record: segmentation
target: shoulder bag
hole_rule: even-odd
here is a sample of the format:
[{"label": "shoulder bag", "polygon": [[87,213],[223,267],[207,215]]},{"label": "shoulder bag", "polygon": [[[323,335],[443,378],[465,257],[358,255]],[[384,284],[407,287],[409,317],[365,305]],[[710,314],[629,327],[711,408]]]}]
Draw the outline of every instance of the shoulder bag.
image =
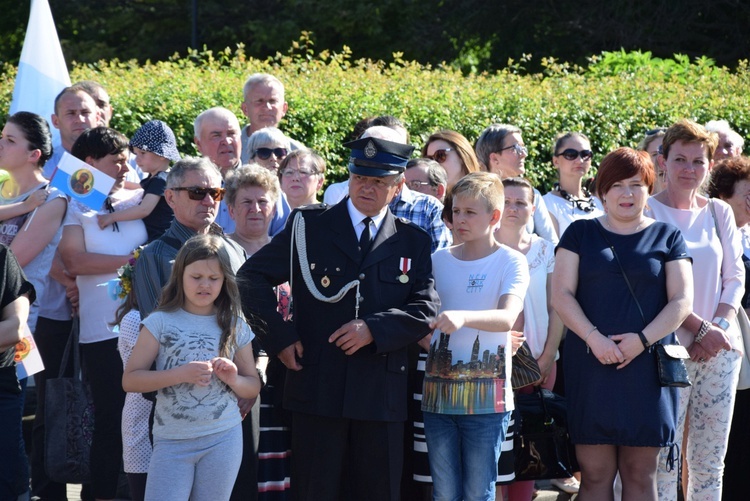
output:
[{"label": "shoulder bag", "polygon": [[[64,483],[87,483],[91,482],[90,465],[90,454],[94,425],[94,409],[88,385],[81,378],[79,346],[78,340],[79,330],[79,321],[76,316],[63,356],[59,377],[46,380],[45,411],[45,466],[48,477],[55,482]],[[64,377],[65,370],[72,360],[73,366],[73,377]]]}]

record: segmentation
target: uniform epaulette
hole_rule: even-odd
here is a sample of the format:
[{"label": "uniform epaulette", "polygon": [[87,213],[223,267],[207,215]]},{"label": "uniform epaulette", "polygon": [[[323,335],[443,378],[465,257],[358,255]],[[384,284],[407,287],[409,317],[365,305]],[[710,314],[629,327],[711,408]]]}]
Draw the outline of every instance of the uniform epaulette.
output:
[{"label": "uniform epaulette", "polygon": [[413,228],[424,234],[429,236],[429,232],[425,229],[419,225],[405,217],[397,217],[394,219],[398,222],[411,228]]}]

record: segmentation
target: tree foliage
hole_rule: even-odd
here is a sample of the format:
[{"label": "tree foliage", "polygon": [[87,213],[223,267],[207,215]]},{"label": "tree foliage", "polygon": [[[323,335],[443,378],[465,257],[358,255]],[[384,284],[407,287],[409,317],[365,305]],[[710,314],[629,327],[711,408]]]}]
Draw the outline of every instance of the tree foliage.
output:
[{"label": "tree foliage", "polygon": [[[303,36],[287,51],[267,60],[247,56],[242,46],[235,50],[194,52],[165,62],[107,61],[72,66],[71,80],[95,79],[109,90],[115,112],[111,125],[129,136],[148,119],[164,119],[177,134],[179,151],[194,155],[192,123],[200,112],[213,106],[226,106],[241,119],[242,84],[249,74],[260,71],[275,74],[286,86],[289,111],[280,127],[290,136],[319,151],[328,161],[327,183],[345,176],[347,151],[342,145],[357,121],[367,116],[390,114],[399,117],[410,131],[412,143],[419,149],[430,134],[441,128],[457,130],[473,144],[483,129],[491,123],[509,123],[521,127],[528,150],[527,175],[543,192],[550,187],[556,176],[550,152],[554,136],[561,131],[582,131],[591,138],[595,166],[607,152],[621,145],[635,146],[645,131],[687,117],[703,122],[722,117],[744,136],[750,135],[750,116],[745,97],[750,78],[748,62],[741,62],[733,72],[707,58],[691,59],[684,54],[660,59],[647,52],[613,51],[590,57],[589,63],[582,66],[547,58],[540,59],[541,72],[529,73],[512,66],[493,73],[467,74],[449,65],[425,65],[396,56],[392,62],[356,58],[347,47],[340,52],[316,50],[309,39]],[[6,64],[0,76],[0,110],[8,110],[16,68]],[[517,66],[527,65],[530,57],[519,59]]]},{"label": "tree foliage", "polygon": [[[732,68],[738,60],[750,57],[750,39],[745,36],[745,27],[750,24],[750,3],[736,0],[653,0],[647,3],[630,0],[534,0],[326,0],[245,0],[237,2],[197,0],[197,47],[217,51],[243,43],[248,54],[263,59],[284,51],[303,32],[311,32],[317,48],[340,52],[346,44],[357,58],[391,61],[395,52],[405,59],[433,65],[446,61],[466,72],[501,69],[529,54],[536,56],[524,66],[530,72],[542,70],[541,57],[551,57],[561,61],[583,64],[588,55],[621,49],[649,51],[662,58],[680,52],[692,59],[704,55]],[[176,52],[184,55],[191,46],[193,0],[49,0],[68,61],[94,62],[103,59],[166,60]],[[20,51],[30,0],[21,2],[6,0],[0,25],[0,61],[16,62]]]}]

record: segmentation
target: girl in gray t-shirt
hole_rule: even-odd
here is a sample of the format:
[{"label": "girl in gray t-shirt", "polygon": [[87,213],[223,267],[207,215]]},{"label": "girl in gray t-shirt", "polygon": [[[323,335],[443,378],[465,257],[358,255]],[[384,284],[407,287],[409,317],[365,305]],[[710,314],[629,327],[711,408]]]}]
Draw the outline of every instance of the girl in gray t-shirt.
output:
[{"label": "girl in gray t-shirt", "polygon": [[[255,337],[242,317],[239,295],[227,252],[221,239],[211,235],[197,235],[186,242],[177,255],[170,279],[164,289],[157,309],[142,322],[142,328],[123,377],[123,389],[132,392],[158,391],[153,431],[154,449],[149,467],[146,491],[146,499],[229,499],[242,457],[241,417],[237,398],[254,399],[261,390],[250,341]],[[155,370],[149,370],[155,362]]]}]

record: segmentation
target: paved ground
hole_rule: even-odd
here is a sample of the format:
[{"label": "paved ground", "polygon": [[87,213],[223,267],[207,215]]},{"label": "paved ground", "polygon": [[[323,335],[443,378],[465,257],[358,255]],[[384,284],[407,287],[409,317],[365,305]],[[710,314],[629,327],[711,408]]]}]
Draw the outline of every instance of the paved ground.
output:
[{"label": "paved ground", "polygon": [[[548,481],[541,481],[537,483],[538,493],[534,501],[572,501],[576,499],[576,495],[572,497],[565,493],[561,492],[550,485]],[[76,501],[80,500],[80,485],[69,484],[67,493],[68,501]],[[410,500],[402,500],[406,501]]]}]

